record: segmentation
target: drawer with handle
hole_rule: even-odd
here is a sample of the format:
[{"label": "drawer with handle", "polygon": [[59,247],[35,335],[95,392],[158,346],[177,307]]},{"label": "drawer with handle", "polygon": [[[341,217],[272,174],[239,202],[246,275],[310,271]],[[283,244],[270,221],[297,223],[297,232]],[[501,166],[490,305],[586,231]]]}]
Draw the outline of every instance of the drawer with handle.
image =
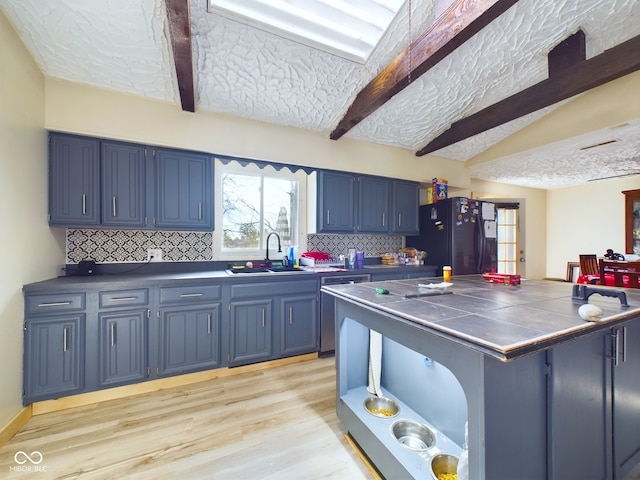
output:
[{"label": "drawer with handle", "polygon": [[86,299],[85,293],[68,293],[64,293],[29,295],[25,295],[25,313],[28,315],[35,315],[84,310]]},{"label": "drawer with handle", "polygon": [[108,308],[124,307],[133,306],[144,306],[149,304],[149,288],[141,288],[139,289],[108,291],[100,292],[99,297],[99,309]]},{"label": "drawer with handle", "polygon": [[166,287],[160,288],[160,304],[175,303],[198,302],[213,301],[217,301],[221,299],[221,293],[222,289],[221,285],[193,285],[187,286]]}]

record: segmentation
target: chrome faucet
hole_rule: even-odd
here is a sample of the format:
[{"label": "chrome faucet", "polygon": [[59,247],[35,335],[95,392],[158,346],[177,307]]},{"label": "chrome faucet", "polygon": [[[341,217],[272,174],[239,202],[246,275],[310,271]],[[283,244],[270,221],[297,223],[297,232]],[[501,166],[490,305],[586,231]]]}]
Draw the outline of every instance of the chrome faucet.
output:
[{"label": "chrome faucet", "polygon": [[265,262],[269,267],[271,263],[269,259],[269,241],[271,236],[274,235],[276,236],[278,243],[278,253],[282,253],[281,245],[281,241],[279,236],[277,232],[273,232],[269,233],[266,239],[266,255]]}]

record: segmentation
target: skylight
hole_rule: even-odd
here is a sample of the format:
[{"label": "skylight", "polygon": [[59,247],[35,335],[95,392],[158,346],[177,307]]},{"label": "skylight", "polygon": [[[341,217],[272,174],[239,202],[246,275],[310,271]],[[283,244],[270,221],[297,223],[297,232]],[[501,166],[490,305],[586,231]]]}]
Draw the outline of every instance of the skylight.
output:
[{"label": "skylight", "polygon": [[396,15],[405,0],[225,0],[208,0],[208,10],[280,36],[348,59],[363,63],[367,60]]}]

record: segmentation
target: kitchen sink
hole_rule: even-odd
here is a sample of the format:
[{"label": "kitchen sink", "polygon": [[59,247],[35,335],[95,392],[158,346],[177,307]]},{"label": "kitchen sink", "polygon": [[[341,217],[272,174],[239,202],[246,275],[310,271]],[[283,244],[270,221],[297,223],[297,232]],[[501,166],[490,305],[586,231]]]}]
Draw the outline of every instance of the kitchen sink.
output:
[{"label": "kitchen sink", "polygon": [[239,267],[232,268],[227,271],[233,274],[248,274],[265,273],[304,272],[303,269],[286,266],[276,265],[270,267]]}]

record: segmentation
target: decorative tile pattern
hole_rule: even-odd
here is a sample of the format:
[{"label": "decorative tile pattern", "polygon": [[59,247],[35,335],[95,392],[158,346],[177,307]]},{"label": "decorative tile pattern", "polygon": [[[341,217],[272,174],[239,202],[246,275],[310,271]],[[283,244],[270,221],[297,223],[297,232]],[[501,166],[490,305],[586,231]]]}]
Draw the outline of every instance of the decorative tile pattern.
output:
[{"label": "decorative tile pattern", "polygon": [[[147,249],[152,248],[162,248],[164,262],[213,261],[213,232],[125,230],[81,229],[68,229],[66,241],[67,248],[66,263],[73,264],[88,259],[101,263],[142,262],[147,261]],[[365,253],[365,257],[375,257],[384,252],[394,252],[403,247],[403,236],[374,235],[312,234],[307,236],[307,251],[324,251],[336,256],[347,253],[350,247]]]},{"label": "decorative tile pattern", "polygon": [[162,248],[163,261],[212,261],[213,232],[163,231],[124,230],[80,229],[67,229],[67,263],[77,263],[82,260],[92,259],[99,263],[122,262],[143,262],[147,260],[147,249],[152,248]]},{"label": "decorative tile pattern", "polygon": [[376,257],[385,252],[394,252],[403,247],[403,236],[355,234],[311,234],[307,236],[307,251],[321,251],[329,253],[335,257],[341,254],[347,254],[349,248],[354,248],[358,251],[363,251],[366,257]]}]

